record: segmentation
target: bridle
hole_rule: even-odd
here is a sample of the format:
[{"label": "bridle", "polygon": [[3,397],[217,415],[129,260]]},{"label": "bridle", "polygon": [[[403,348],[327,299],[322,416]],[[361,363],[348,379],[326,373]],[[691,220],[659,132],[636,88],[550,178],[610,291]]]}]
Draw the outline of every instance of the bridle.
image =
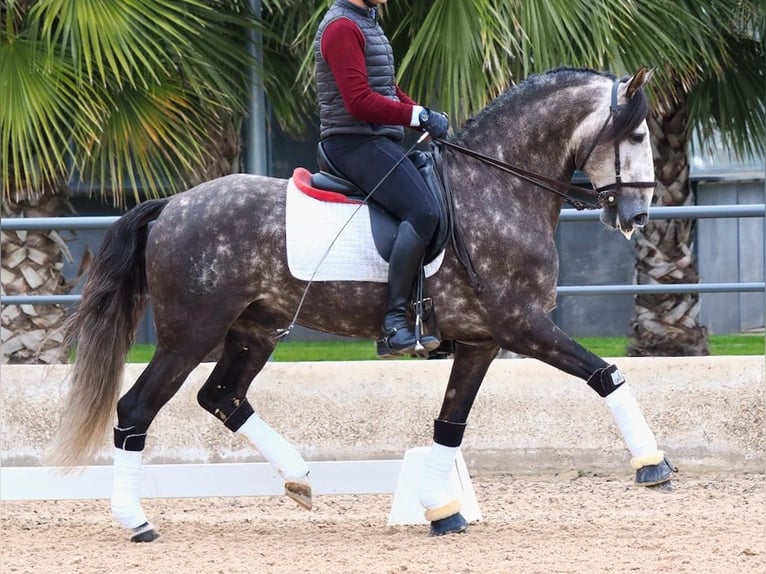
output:
[{"label": "bridle", "polygon": [[[481,161],[496,168],[511,174],[560,196],[571,205],[579,210],[586,209],[595,209],[613,205],[624,188],[652,188],[656,186],[656,181],[639,181],[623,182],[621,176],[621,161],[619,147],[619,141],[615,140],[614,145],[614,152],[615,182],[592,189],[582,188],[567,182],[560,181],[500,160],[465,147],[445,139],[435,139],[438,143]],[[595,148],[608,126],[610,121],[614,121],[620,110],[617,101],[617,94],[620,81],[615,79],[612,86],[611,96],[610,113],[597,135],[588,148],[584,158],[577,169],[582,169],[587,163]]]},{"label": "bridle", "polygon": [[[621,192],[623,187],[646,188],[652,188],[656,186],[656,181],[640,181],[623,183],[621,177],[621,160],[618,140],[614,139],[614,156],[615,182],[599,187],[594,190],[597,195],[598,202],[600,206],[613,204]],[[594,149],[607,127],[610,120],[614,121],[620,110],[617,100],[619,82],[616,78],[613,82],[611,93],[610,114],[596,137],[591,143],[583,161],[578,169],[582,169],[586,164],[590,157]]]}]

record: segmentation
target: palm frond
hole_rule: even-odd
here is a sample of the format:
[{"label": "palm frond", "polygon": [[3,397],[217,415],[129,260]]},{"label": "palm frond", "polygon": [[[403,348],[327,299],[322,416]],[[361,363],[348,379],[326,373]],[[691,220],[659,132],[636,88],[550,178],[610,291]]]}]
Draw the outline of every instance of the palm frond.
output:
[{"label": "palm frond", "polygon": [[17,200],[22,197],[34,197],[57,188],[66,179],[71,167],[68,162],[71,145],[83,146],[98,136],[100,120],[98,110],[100,106],[93,104],[101,99],[99,93],[88,85],[80,86],[76,78],[76,72],[64,61],[51,61],[42,69],[33,43],[24,37],[0,44],[0,77],[4,86],[0,98],[0,153],[4,159],[0,171],[3,197]]},{"label": "palm frond", "polygon": [[104,194],[110,188],[116,201],[125,182],[153,193],[176,189],[173,183],[186,180],[207,161],[203,143],[220,128],[222,118],[245,113],[249,85],[248,72],[256,63],[248,49],[249,33],[256,28],[246,0],[129,0],[119,1],[38,0],[27,12],[14,15],[16,27],[0,39],[0,79],[10,95],[0,103],[3,153],[11,159],[3,164],[3,194],[38,195],[68,181],[71,174],[94,178],[95,188]]},{"label": "palm frond", "polygon": [[690,123],[697,126],[700,131],[703,146],[710,150],[710,146],[720,144],[729,152],[740,159],[765,156],[766,150],[766,103],[764,99],[764,87],[766,80],[763,64],[766,54],[762,42],[732,34],[727,41],[731,56],[729,65],[720,74],[708,77],[696,85],[689,99]]},{"label": "palm frond", "polygon": [[98,183],[101,188],[110,190],[115,204],[119,206],[124,189],[131,188],[137,200],[141,192],[154,198],[184,189],[194,174],[201,170],[210,158],[207,151],[212,140],[208,129],[212,118],[203,116],[193,93],[184,91],[183,86],[166,81],[147,90],[127,88],[115,93],[113,103],[99,139],[86,149],[80,150],[84,157],[78,162],[86,167],[82,174],[83,180]]}]

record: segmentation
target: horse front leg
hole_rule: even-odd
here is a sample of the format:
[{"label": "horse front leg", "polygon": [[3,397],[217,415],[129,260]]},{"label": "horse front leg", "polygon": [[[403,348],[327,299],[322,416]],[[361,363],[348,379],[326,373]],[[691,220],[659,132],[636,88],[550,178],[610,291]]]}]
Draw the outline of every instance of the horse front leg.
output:
[{"label": "horse front leg", "polygon": [[430,535],[435,536],[461,532],[467,528],[467,522],[460,512],[461,504],[449,490],[449,477],[462,441],[468,415],[487,371],[499,348],[493,344],[484,344],[471,345],[463,343],[456,343],[453,364],[441,410],[438,417],[434,422],[433,442],[425,466],[419,489],[419,499],[425,509],[425,517],[430,523]]},{"label": "horse front leg", "polygon": [[616,365],[608,363],[583,347],[557,327],[546,314],[535,317],[528,317],[520,324],[515,324],[513,328],[502,331],[503,335],[495,337],[502,347],[540,360],[581,379],[604,399],[632,457],[631,466],[636,472],[635,481],[637,485],[671,490],[671,474],[677,471],[658,448],[655,436],[648,424],[628,384]]}]

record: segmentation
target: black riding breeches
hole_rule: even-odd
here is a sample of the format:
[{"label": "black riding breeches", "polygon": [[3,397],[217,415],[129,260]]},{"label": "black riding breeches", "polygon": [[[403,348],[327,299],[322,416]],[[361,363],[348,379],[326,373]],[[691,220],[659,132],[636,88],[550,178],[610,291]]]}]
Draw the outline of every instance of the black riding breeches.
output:
[{"label": "black riding breeches", "polygon": [[378,186],[369,200],[376,202],[402,221],[408,221],[424,241],[429,242],[438,224],[438,207],[429,190],[425,181],[411,161],[406,157],[387,175],[392,168],[404,155],[406,150],[397,142],[383,136],[357,135],[334,135],[323,140],[323,147],[329,159],[342,174],[367,194]]}]

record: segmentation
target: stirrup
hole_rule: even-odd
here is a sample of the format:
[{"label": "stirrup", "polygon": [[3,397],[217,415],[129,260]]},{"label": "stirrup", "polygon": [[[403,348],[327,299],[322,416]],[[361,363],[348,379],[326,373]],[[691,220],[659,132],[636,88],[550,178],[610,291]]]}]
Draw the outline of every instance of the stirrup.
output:
[{"label": "stirrup", "polygon": [[376,340],[378,358],[389,358],[407,355],[414,355],[422,358],[426,358],[430,352],[438,348],[441,342],[438,338],[430,335],[425,335],[421,337],[414,335],[412,342],[408,341],[408,344],[399,348],[392,346],[390,341],[401,328],[393,328]]}]

